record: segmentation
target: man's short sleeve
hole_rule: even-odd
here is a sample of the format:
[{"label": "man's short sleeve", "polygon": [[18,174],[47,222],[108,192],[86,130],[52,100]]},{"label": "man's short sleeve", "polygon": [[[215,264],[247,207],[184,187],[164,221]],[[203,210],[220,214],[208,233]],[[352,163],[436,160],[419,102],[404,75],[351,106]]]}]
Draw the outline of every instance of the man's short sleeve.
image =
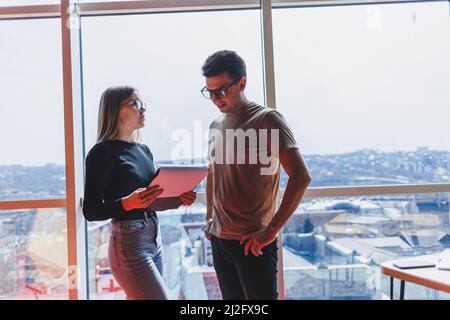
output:
[{"label": "man's short sleeve", "polygon": [[298,145],[296,141],[293,133],[282,114],[276,110],[272,110],[266,114],[264,120],[264,128],[267,128],[268,130],[277,129],[279,130],[279,149],[281,150],[285,149],[298,148]]}]

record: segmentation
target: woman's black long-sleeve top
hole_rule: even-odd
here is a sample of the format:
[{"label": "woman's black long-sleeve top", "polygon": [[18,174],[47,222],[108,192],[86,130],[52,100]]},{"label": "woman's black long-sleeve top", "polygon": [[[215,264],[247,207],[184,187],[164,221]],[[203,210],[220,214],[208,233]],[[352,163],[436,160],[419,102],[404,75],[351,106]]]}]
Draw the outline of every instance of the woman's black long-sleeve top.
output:
[{"label": "woman's black long-sleeve top", "polygon": [[144,209],[134,209],[129,211],[125,211],[121,203],[122,198],[129,195],[137,189],[147,187],[155,175],[156,171],[152,153],[147,145],[134,142],[130,143],[122,140],[105,140],[94,145],[87,155],[85,165],[85,184],[83,206],[83,214],[88,221],[96,221],[105,220],[113,218],[119,219],[125,215],[127,215],[126,219],[133,219],[133,215],[137,218],[145,211],[158,211],[177,208],[181,205],[181,201],[178,197],[162,199],[156,199],[151,206]]}]

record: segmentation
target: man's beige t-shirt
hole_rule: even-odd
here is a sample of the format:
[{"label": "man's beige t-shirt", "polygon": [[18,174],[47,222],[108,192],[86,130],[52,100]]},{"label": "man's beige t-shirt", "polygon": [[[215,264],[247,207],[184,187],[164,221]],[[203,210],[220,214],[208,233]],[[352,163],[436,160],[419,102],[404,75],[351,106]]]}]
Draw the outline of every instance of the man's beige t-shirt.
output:
[{"label": "man's beige t-shirt", "polygon": [[[209,171],[207,185],[207,217],[213,219],[209,232],[216,237],[223,239],[239,240],[242,235],[265,228],[270,222],[277,209],[280,174],[280,165],[277,151],[283,149],[298,148],[294,135],[281,114],[276,110],[258,105],[253,102],[233,113],[227,113],[214,120],[210,125],[209,152]],[[226,137],[234,134],[232,139]]]}]

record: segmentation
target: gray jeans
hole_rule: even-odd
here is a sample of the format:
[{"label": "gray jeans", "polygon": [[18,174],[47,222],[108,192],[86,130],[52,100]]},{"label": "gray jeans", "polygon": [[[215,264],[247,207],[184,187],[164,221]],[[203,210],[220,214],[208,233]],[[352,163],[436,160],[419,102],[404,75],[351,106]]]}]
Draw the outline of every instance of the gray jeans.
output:
[{"label": "gray jeans", "polygon": [[164,300],[168,299],[168,293],[162,277],[163,271],[163,256],[159,222],[156,214],[144,219],[134,220],[128,221],[112,222],[112,231],[109,244],[108,256],[112,273],[118,283],[127,295],[127,299],[134,300]]}]

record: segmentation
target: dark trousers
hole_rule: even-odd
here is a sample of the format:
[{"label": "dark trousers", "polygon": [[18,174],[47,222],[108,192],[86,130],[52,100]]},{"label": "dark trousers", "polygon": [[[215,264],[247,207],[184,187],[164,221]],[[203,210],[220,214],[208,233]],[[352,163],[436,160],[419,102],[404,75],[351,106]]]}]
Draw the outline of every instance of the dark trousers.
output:
[{"label": "dark trousers", "polygon": [[277,239],[262,249],[263,255],[256,257],[250,252],[246,257],[244,252],[245,244],[241,245],[238,240],[232,240],[220,239],[211,235],[211,242],[214,265],[222,294],[223,300],[275,300],[278,298],[277,283],[277,263],[278,259],[277,252]]}]

